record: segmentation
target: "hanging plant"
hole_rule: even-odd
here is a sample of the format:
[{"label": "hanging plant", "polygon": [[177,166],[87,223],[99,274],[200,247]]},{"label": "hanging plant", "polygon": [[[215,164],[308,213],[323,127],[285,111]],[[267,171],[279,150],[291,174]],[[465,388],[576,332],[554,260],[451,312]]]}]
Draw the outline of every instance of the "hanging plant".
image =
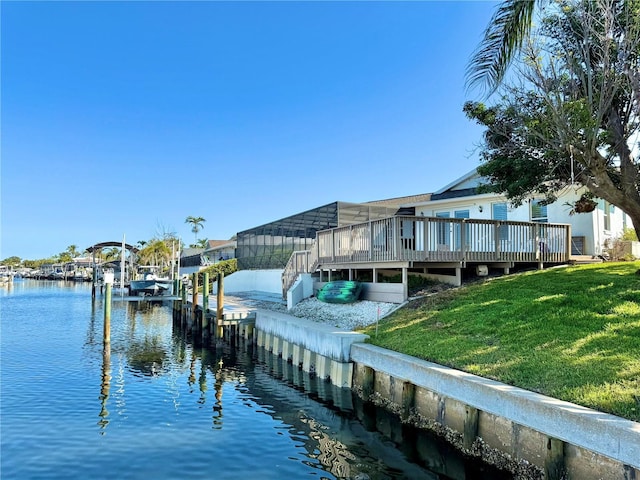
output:
[{"label": "hanging plant", "polygon": [[594,199],[594,195],[590,193],[583,193],[581,197],[572,204],[570,202],[565,204],[571,207],[571,209],[568,214],[572,215],[578,213],[588,213],[594,211],[597,206],[597,203]]}]

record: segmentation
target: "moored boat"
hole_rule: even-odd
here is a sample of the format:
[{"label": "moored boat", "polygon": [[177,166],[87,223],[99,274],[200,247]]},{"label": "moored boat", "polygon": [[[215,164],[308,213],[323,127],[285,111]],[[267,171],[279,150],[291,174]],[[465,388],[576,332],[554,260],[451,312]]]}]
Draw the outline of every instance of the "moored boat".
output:
[{"label": "moored boat", "polygon": [[129,290],[131,296],[156,296],[171,295],[173,292],[173,282],[171,279],[164,277],[160,277],[157,272],[157,267],[139,267],[138,277],[142,277],[135,280],[131,280]]},{"label": "moored boat", "polygon": [[14,274],[13,270],[9,267],[4,265],[0,265],[0,283],[5,284],[11,283],[13,280]]}]

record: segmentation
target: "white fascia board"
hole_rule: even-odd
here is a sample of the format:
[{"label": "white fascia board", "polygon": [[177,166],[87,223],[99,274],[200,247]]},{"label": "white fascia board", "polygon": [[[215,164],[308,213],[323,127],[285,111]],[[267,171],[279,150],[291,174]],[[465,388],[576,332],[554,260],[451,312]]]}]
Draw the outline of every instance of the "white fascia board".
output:
[{"label": "white fascia board", "polygon": [[495,201],[508,202],[505,196],[491,193],[487,193],[485,194],[480,194],[461,197],[456,197],[444,199],[413,203],[403,204],[400,207],[415,207],[434,206],[446,204],[463,203],[485,201]]}]

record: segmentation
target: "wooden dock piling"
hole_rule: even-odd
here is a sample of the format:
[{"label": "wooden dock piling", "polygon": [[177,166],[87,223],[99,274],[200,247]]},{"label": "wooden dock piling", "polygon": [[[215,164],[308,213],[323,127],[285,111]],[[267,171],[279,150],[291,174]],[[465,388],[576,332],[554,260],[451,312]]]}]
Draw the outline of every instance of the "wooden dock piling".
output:
[{"label": "wooden dock piling", "polygon": [[216,339],[222,339],[224,330],[222,324],[224,317],[224,275],[222,272],[218,272],[217,277],[217,299],[216,322]]},{"label": "wooden dock piling", "polygon": [[208,271],[203,273],[202,300],[202,341],[206,343],[209,339],[210,334],[209,317],[208,309],[209,307],[209,275]]},{"label": "wooden dock piling", "polygon": [[198,274],[193,272],[192,277],[192,319],[195,323],[198,301]]},{"label": "wooden dock piling", "polygon": [[112,283],[106,283],[105,297],[104,302],[104,319],[103,340],[105,346],[110,345],[110,326],[111,314],[112,292]]}]

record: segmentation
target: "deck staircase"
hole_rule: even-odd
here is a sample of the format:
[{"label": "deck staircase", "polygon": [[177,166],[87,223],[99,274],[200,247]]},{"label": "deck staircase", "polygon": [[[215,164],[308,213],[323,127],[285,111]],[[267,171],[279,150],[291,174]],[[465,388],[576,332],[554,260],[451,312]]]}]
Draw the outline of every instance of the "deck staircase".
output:
[{"label": "deck staircase", "polygon": [[282,284],[283,298],[286,298],[288,291],[295,282],[301,273],[313,273],[316,269],[318,265],[318,257],[315,239],[309,250],[299,251],[293,252],[282,274]]}]

